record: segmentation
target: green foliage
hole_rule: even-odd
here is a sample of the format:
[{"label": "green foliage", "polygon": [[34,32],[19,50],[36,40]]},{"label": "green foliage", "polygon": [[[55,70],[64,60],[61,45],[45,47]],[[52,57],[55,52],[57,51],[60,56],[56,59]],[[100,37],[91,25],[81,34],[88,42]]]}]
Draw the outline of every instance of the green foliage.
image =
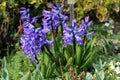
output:
[{"label": "green foliage", "polygon": [[88,71],[85,78],[85,80],[92,80],[92,73],[91,75]]},{"label": "green foliage", "polygon": [[[76,60],[76,62],[80,68],[81,70],[81,68],[85,68],[86,66],[87,65],[88,65],[92,58],[95,52],[94,45],[94,44],[96,40],[95,38],[93,39],[92,39],[88,41],[86,41],[86,42],[82,48],[78,47],[77,46],[77,51],[78,51],[75,58]],[[89,43],[88,44],[88,42],[89,42]]]},{"label": "green foliage", "polygon": [[108,34],[108,30],[110,30],[110,28],[103,25],[94,24],[92,27],[95,32],[94,36],[96,36],[98,38],[102,38],[102,36],[108,37],[109,33]]},{"label": "green foliage", "polygon": [[[116,12],[117,14],[120,10],[119,8],[120,2],[119,0],[97,0],[99,1],[93,0],[77,0],[76,5],[75,9],[76,8],[75,14],[76,12],[76,18],[79,20],[85,16],[86,15],[94,15],[92,16],[96,15],[96,17],[100,20],[98,21],[102,22],[109,17],[110,13],[111,14],[115,15],[111,12]],[[90,14],[91,13],[93,14]]]},{"label": "green foliage", "polygon": [[[3,63],[2,69],[2,73],[1,78],[2,80],[7,80],[4,78],[8,78],[8,80],[12,79],[14,80],[18,79],[21,80],[25,79],[23,80],[42,80],[40,79],[45,80],[63,80],[63,79],[67,80],[71,80],[70,73],[70,72],[66,70],[65,72],[64,67],[63,65],[59,65],[62,67],[57,66],[55,62],[54,64],[49,58],[48,55],[47,55],[44,53],[39,56],[40,61],[39,64],[29,63],[28,64],[28,59],[23,55],[21,51],[18,51],[16,55],[12,57],[13,56],[9,56],[7,59],[7,63],[5,58],[4,58],[2,63]],[[119,62],[113,61],[108,61],[108,62],[103,64],[101,60],[97,64],[93,64],[94,68],[95,68],[95,72],[91,72],[95,74],[92,74],[88,72],[86,72],[85,80],[105,80],[103,79],[107,80],[118,79],[116,78],[120,75],[118,74],[114,70],[110,68],[112,65],[116,66],[116,67],[120,65],[119,63],[120,59],[116,60]],[[73,68],[74,66],[74,71],[75,75],[73,76],[77,76],[79,74],[77,73],[76,72],[74,65]],[[112,76],[110,76],[108,75],[112,74]],[[115,59],[117,59],[116,57]],[[61,64],[60,62],[59,64]],[[3,77],[4,79],[2,79]],[[76,67],[76,64],[75,65]]]},{"label": "green foliage", "polygon": [[[119,80],[120,78],[119,77],[120,73],[119,62],[117,62],[113,60],[106,62],[102,63],[101,59],[98,64],[93,64],[93,65],[95,69],[95,73],[93,77],[94,77],[94,80],[114,80],[112,79]],[[115,66],[116,66],[116,67],[115,68]]]},{"label": "green foliage", "polygon": [[120,79],[119,75],[120,77],[120,63],[119,65],[120,61],[119,63],[120,59],[119,61],[112,60],[108,62],[104,65],[105,71],[104,69],[105,73],[105,77],[106,76],[105,78],[108,80],[110,80],[114,79],[119,80]]},{"label": "green foliage", "polygon": [[103,43],[103,49],[105,54],[110,54],[111,52],[111,54],[115,52],[115,47],[113,43],[111,42],[113,41],[109,41],[107,40],[103,37],[102,41]]},{"label": "green foliage", "polygon": [[[76,54],[73,53],[74,49],[73,51],[73,44],[69,45],[66,47],[64,47],[63,42],[61,38],[61,34],[58,34],[56,38],[54,40],[54,44],[52,49],[51,50],[51,51],[53,55],[54,56],[48,56],[53,58],[52,59],[51,61],[56,63],[55,64],[58,66],[61,64],[63,66],[63,70],[67,71],[66,67],[67,69],[70,65],[71,66],[76,69],[77,72],[78,70],[78,73],[83,70],[85,70],[86,66],[91,63],[89,62],[91,61],[93,56],[95,52],[96,51],[94,47],[94,43],[96,42],[96,38],[92,38],[91,36],[91,38],[87,38],[84,45],[83,46],[77,45],[76,46]],[[60,31],[57,33],[61,33]]]},{"label": "green foliage", "polygon": [[[120,62],[120,55],[114,53],[120,53],[119,50],[119,39],[120,41],[119,32],[117,36],[114,33],[112,36],[107,32],[110,28],[103,25],[98,25],[100,24],[93,25],[93,26],[95,33],[93,37],[95,36],[97,38],[93,38],[91,37],[86,39],[85,44],[82,46],[76,45],[76,54],[73,54],[73,46],[72,44],[66,47],[63,46],[63,42],[61,39],[61,35],[62,34],[57,34],[57,36],[54,40],[54,45],[53,45],[51,50],[50,51],[52,52],[53,56],[51,56],[46,48],[44,48],[44,52],[42,54],[38,55],[39,63],[37,64],[28,62],[28,60],[22,52],[22,50],[18,47],[19,45],[18,43],[14,45],[15,41],[13,38],[17,31],[16,27],[18,26],[19,22],[19,16],[18,18],[19,12],[19,7],[28,5],[26,6],[28,7],[40,10],[39,8],[44,9],[46,5],[47,1],[48,0],[19,0],[21,1],[15,0],[0,0],[0,16],[1,20],[0,21],[1,25],[0,30],[0,39],[1,37],[0,44],[0,54],[3,54],[3,47],[6,54],[7,52],[7,57],[5,57],[1,60],[2,66],[0,66],[1,70],[0,73],[1,77],[0,80],[72,80],[72,76],[73,78],[74,76],[75,80],[80,80],[76,78],[79,77],[81,78],[82,71],[85,71],[86,74],[83,79],[86,80],[115,80],[113,79],[119,80],[120,72],[120,65],[116,64]],[[99,1],[93,0],[77,0],[76,4],[75,5],[75,15],[78,20],[78,21],[86,15],[90,15],[94,12],[96,16],[101,22],[103,21],[111,15],[114,11],[119,12],[119,8],[120,2],[119,0],[97,0]],[[5,44],[10,46],[5,47],[1,46],[1,44]],[[95,70],[92,69],[94,68],[90,68],[90,67],[92,63]],[[74,74],[70,71],[70,67],[74,68],[72,70]],[[49,39],[53,38],[49,35]],[[58,33],[61,33],[61,31],[58,31]],[[111,66],[115,68],[113,70]],[[45,6],[41,8],[40,6]],[[116,49],[116,45],[117,43],[117,47]],[[99,62],[98,60],[101,58]],[[109,37],[110,39],[107,38]],[[118,40],[117,42],[115,41]],[[117,70],[118,72],[115,71]]]},{"label": "green foliage", "polygon": [[120,40],[120,32],[112,36],[113,39]]},{"label": "green foliage", "polygon": [[[6,65],[8,65],[8,68],[10,76],[11,79],[15,80],[23,76],[21,75],[27,72],[26,71],[28,71],[30,69],[31,69],[32,64],[28,63],[28,61],[25,61],[28,59],[22,54],[21,53],[23,52],[20,51],[18,52],[17,52],[15,56],[11,58],[9,57],[8,61],[10,62]],[[14,69],[14,70],[13,71],[13,69]],[[27,74],[28,74],[29,73],[27,73]],[[27,75],[26,74],[26,76],[27,76]]]},{"label": "green foliage", "polygon": [[7,66],[7,62],[5,57],[4,57],[2,66],[1,70],[2,68],[1,72],[2,70],[1,80],[10,80],[8,71]]}]

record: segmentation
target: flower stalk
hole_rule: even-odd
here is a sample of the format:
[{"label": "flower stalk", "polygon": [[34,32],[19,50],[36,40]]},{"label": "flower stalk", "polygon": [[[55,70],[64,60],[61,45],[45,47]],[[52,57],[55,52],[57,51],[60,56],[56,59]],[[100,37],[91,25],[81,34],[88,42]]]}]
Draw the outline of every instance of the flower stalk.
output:
[{"label": "flower stalk", "polygon": [[49,53],[51,57],[52,56],[53,58],[53,54],[50,50],[46,44],[45,47]]}]

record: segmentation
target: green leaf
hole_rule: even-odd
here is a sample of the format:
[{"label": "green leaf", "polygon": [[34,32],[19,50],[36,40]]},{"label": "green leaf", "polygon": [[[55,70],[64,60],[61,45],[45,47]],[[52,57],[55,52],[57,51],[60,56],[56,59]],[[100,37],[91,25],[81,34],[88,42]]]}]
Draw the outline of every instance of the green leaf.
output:
[{"label": "green leaf", "polygon": [[21,78],[19,79],[22,80],[31,80],[29,79],[30,77],[30,71],[29,71]]},{"label": "green leaf", "polygon": [[97,72],[96,75],[95,80],[101,80],[99,74]]},{"label": "green leaf", "polygon": [[34,0],[32,0],[28,3],[33,4],[37,2],[38,1]]},{"label": "green leaf", "polygon": [[46,77],[51,77],[55,68],[55,63],[51,64],[52,63],[49,63],[47,68]]},{"label": "green leaf", "polygon": [[67,72],[63,75],[65,75],[65,80],[71,80],[68,72]]},{"label": "green leaf", "polygon": [[55,63],[53,63],[50,67],[49,71],[49,75],[50,77],[51,73],[52,75],[55,68]]},{"label": "green leaf", "polygon": [[67,66],[74,64],[73,63],[73,57],[70,57],[68,60],[66,67]]},{"label": "green leaf", "polygon": [[92,0],[87,0],[87,2],[92,2]]},{"label": "green leaf", "polygon": [[67,52],[65,50],[64,55],[67,61],[69,58],[69,56]]},{"label": "green leaf", "polygon": [[40,74],[40,64],[38,64],[37,63],[36,68],[32,73],[31,78],[31,80],[39,80],[39,78],[43,80],[44,77],[41,75],[37,75]]},{"label": "green leaf", "polygon": [[108,42],[105,38],[104,36],[102,40],[103,44],[103,48],[106,55],[108,52],[108,50],[106,50],[110,47],[109,46]]},{"label": "green leaf", "polygon": [[92,73],[91,75],[88,71],[85,78],[85,80],[92,80]]},{"label": "green leaf", "polygon": [[96,71],[100,71],[103,67],[101,59],[99,60],[99,64],[93,64],[93,68],[94,67]]},{"label": "green leaf", "polygon": [[104,80],[104,72],[102,71],[98,72],[96,72],[96,76],[95,80]]},{"label": "green leaf", "polygon": [[81,59],[81,53],[82,55],[81,47],[79,46],[75,47],[77,48],[76,52],[77,51],[76,56],[75,60],[76,58],[76,62],[79,66],[80,65]]},{"label": "green leaf", "polygon": [[5,58],[4,56],[3,63],[1,71],[2,70],[1,80],[10,80],[8,71],[7,66],[6,56]]},{"label": "green leaf", "polygon": [[89,65],[89,63],[91,60],[95,52],[94,47],[93,47],[96,40],[96,38],[92,39],[94,40],[91,40],[87,46],[87,47],[88,48],[83,50],[85,51],[83,57],[82,55],[83,59],[83,63],[81,67],[82,68],[86,66],[88,63]]},{"label": "green leaf", "polygon": [[41,73],[45,76],[47,71],[47,67],[43,62],[41,65]]}]

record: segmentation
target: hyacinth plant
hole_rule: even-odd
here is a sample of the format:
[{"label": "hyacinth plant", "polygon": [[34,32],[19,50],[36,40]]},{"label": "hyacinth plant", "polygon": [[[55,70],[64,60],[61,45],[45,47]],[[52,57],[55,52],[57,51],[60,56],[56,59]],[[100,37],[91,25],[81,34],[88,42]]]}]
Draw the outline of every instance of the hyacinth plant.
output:
[{"label": "hyacinth plant", "polygon": [[42,52],[42,48],[45,44],[48,48],[49,47],[52,45],[53,41],[50,41],[46,39],[47,36],[46,35],[49,30],[49,29],[45,27],[41,28],[35,28],[35,26],[33,24],[36,20],[38,17],[39,16],[36,16],[32,18],[30,18],[30,16],[29,9],[27,9],[23,7],[20,9],[21,20],[23,24],[22,23],[23,31],[23,35],[22,33],[20,44],[21,42],[21,48],[22,48],[25,55],[31,58],[30,62],[31,61],[33,61],[38,63],[39,62],[37,58],[37,54],[41,53]]},{"label": "hyacinth plant", "polygon": [[65,23],[68,19],[68,16],[62,14],[62,10],[64,6],[64,4],[58,5],[58,3],[56,3],[55,6],[51,5],[49,6],[51,9],[51,11],[45,10],[43,10],[43,16],[42,23],[44,27],[46,27],[52,31],[53,35],[54,39],[58,31],[58,27]]},{"label": "hyacinth plant", "polygon": [[93,32],[87,33],[87,31],[91,25],[92,23],[92,21],[89,22],[89,16],[88,16],[84,19],[86,20],[82,20],[82,24],[78,25],[80,26],[78,28],[77,25],[75,24],[77,24],[75,19],[73,20],[71,25],[69,25],[69,28],[66,23],[63,24],[64,30],[63,41],[64,39],[64,45],[65,47],[70,44],[73,43],[74,47],[74,54],[76,54],[76,43],[80,45],[83,45],[84,43],[84,41],[85,37],[90,35],[94,33]]},{"label": "hyacinth plant", "polygon": [[[31,59],[30,61],[36,62],[38,63],[39,61],[37,57],[38,54],[41,53],[46,53],[51,61],[57,65],[55,66],[61,65],[67,67],[71,65],[75,65],[77,70],[78,69],[85,68],[85,67],[90,61],[94,53],[93,46],[95,39],[85,39],[92,34],[94,33],[92,32],[88,32],[88,30],[92,24],[92,21],[90,21],[89,16],[85,17],[85,19],[83,19],[81,25],[80,23],[79,28],[75,19],[72,20],[72,23],[68,24],[69,23],[68,16],[63,14],[62,11],[64,7],[64,4],[60,4],[56,3],[55,5],[51,5],[50,8],[51,9],[50,11],[46,10],[43,10],[43,16],[42,23],[38,23],[41,24],[43,24],[38,28],[36,28],[34,24],[39,17],[37,16],[36,16],[32,18],[30,16],[29,9],[27,9],[23,7],[20,9],[20,13],[21,17],[20,20],[22,21],[23,33],[21,36],[21,41],[20,39],[21,47],[25,55],[28,57],[32,58]],[[43,50],[44,47],[46,47],[47,48]],[[52,40],[47,40],[47,39],[51,39]],[[50,36],[47,35],[52,35]],[[89,40],[89,44],[88,42]]]}]

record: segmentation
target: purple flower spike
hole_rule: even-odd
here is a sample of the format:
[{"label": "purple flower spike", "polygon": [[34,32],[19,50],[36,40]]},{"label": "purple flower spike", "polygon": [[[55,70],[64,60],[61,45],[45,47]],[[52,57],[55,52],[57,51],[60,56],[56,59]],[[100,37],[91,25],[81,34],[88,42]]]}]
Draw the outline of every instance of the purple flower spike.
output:
[{"label": "purple flower spike", "polygon": [[63,36],[64,44],[65,47],[70,44],[73,43],[74,39],[75,41],[75,42],[81,45],[82,45],[83,41],[82,43],[82,37],[81,39],[79,35],[78,34],[80,33],[79,30],[80,32],[79,28],[76,28],[76,20],[73,20],[71,26],[67,27],[66,24],[67,26],[66,22],[63,26],[64,26],[64,32]]},{"label": "purple flower spike", "polygon": [[34,23],[35,22],[38,17],[39,19],[39,16],[36,16],[31,19],[30,16],[30,12],[29,14],[30,10],[24,7],[22,7],[21,9],[20,7],[20,12],[21,18],[20,19],[23,23],[26,22]]},{"label": "purple flower spike", "polygon": [[61,6],[58,6],[57,2],[55,6],[51,6],[50,9],[51,7],[51,11],[43,10],[43,17],[45,18],[42,19],[43,23],[42,23],[44,27],[48,27],[50,29],[54,31],[59,27],[57,26],[63,25],[61,24],[66,23],[64,22],[68,19],[67,16],[63,15],[61,12],[64,6],[62,3]]},{"label": "purple flower spike", "polygon": [[29,9],[27,9],[23,7],[20,9],[21,21],[25,22],[23,21],[30,21],[30,18]]},{"label": "purple flower spike", "polygon": [[42,28],[44,29],[40,28],[35,28],[33,24],[36,20],[36,19],[40,17],[36,16],[31,19],[30,17],[29,10],[30,9],[27,9],[23,7],[22,7],[20,12],[21,16],[21,21],[24,23],[22,24],[23,30],[23,35],[22,33],[20,44],[21,42],[21,48],[22,48],[24,53],[27,57],[31,58],[30,62],[37,62],[38,64],[37,54],[41,53],[42,52],[42,48],[44,45],[48,45],[46,46],[51,47],[53,43],[53,41],[50,41],[46,40],[46,35],[49,30],[47,27]]},{"label": "purple flower spike", "polygon": [[89,17],[85,17],[85,20],[82,20],[82,23],[78,26],[80,27],[77,27],[75,18],[74,21],[73,19],[71,26],[70,24],[68,28],[68,25],[65,23],[63,24],[64,30],[63,36],[64,44],[65,47],[70,44],[73,43],[74,40],[77,44],[82,45],[84,44],[83,40],[85,36],[88,36],[94,33],[94,32],[87,33],[88,28],[91,26],[92,22],[91,20],[89,23]]}]

